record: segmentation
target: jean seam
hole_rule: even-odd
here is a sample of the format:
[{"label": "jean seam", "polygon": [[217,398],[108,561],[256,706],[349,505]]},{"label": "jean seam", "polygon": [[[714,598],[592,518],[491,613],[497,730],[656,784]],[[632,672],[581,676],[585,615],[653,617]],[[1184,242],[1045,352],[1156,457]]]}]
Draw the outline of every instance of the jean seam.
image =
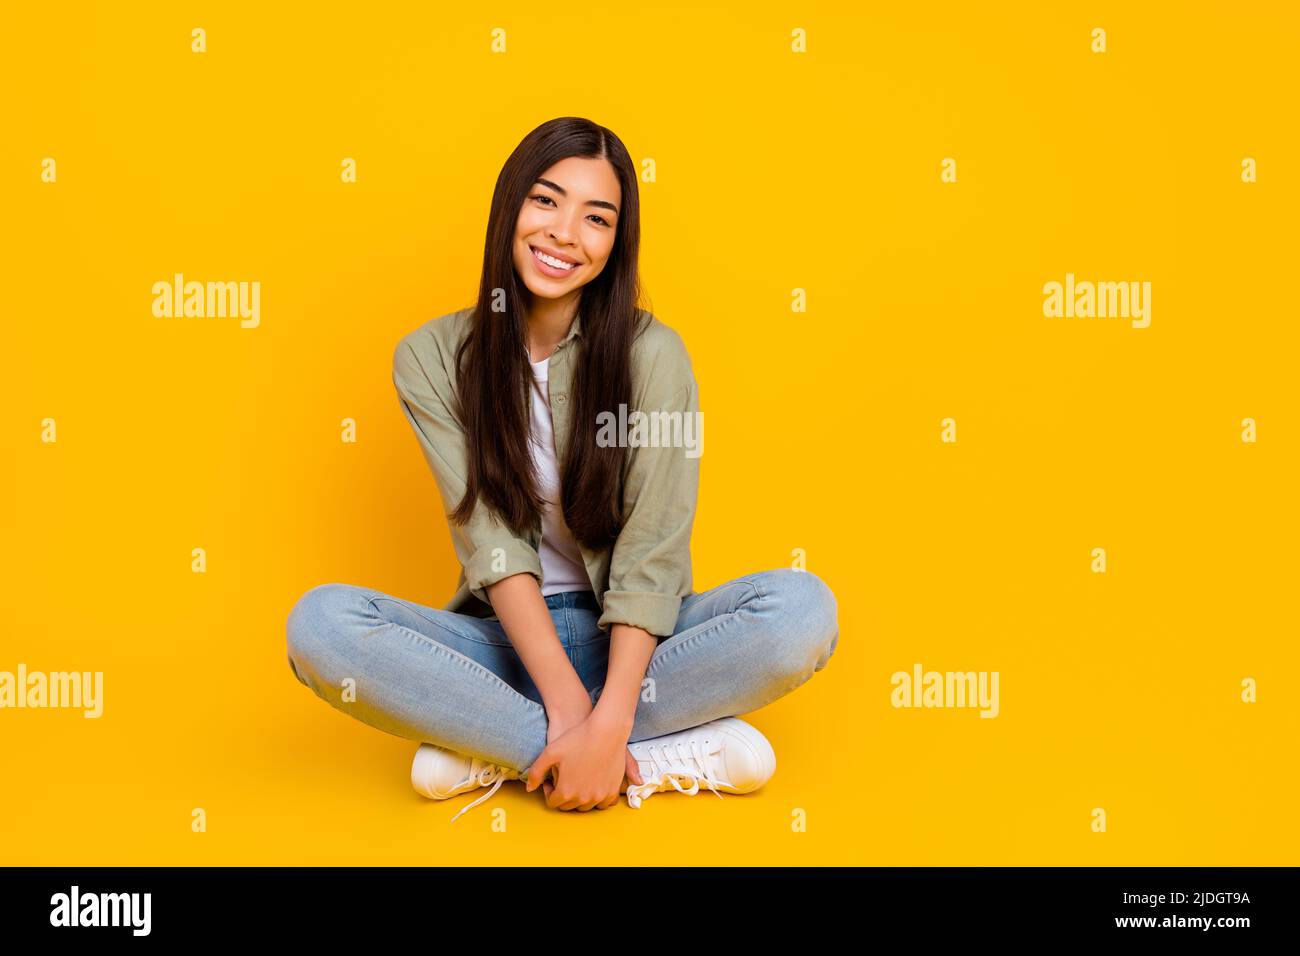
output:
[{"label": "jean seam", "polygon": [[[728,582],[726,586],[749,585],[755,592],[755,596],[759,598],[766,597],[766,594],[756,582],[745,579],[739,579],[734,581]],[[738,609],[741,602],[739,601],[732,605],[727,614],[734,614]]]},{"label": "jean seam", "polygon": [[581,683],[581,655],[574,641],[574,632],[572,610],[568,605],[569,601],[565,601],[565,635],[563,641],[570,664],[578,675]]},{"label": "jean seam", "polygon": [[494,672],[480,663],[448,646],[430,638],[418,631],[396,622],[386,621],[386,625],[414,635],[435,651],[443,652],[459,662],[463,662],[470,665],[471,669],[480,672],[482,676],[508,690],[530,705],[541,707],[537,703],[523,694]]},{"label": "jean seam", "polygon": [[709,626],[689,638],[680,642],[662,653],[655,652],[647,669],[647,675],[661,663],[671,657],[676,655],[678,651],[690,645],[727,623],[739,613],[739,608],[713,618]]},{"label": "jean seam", "polygon": [[422,619],[441,630],[458,638],[471,641],[475,643],[493,647],[508,647],[513,649],[513,643],[507,638],[503,641],[484,640],[480,637],[467,635],[451,628],[424,613],[415,605],[402,599],[387,595],[377,595],[369,598],[367,602],[385,623],[396,623],[387,619],[379,610],[375,604],[376,600],[388,600],[400,604]]},{"label": "jean seam", "polygon": [[[679,650],[693,644],[696,640],[705,636],[724,624],[729,622],[740,613],[742,607],[738,604],[725,614],[719,615],[712,619],[711,625],[686,640],[680,642],[661,654],[657,652],[653,654],[647,670],[647,674],[663,661],[676,654]],[[750,581],[740,582],[748,584],[753,587],[759,599],[767,595],[757,583]]]}]

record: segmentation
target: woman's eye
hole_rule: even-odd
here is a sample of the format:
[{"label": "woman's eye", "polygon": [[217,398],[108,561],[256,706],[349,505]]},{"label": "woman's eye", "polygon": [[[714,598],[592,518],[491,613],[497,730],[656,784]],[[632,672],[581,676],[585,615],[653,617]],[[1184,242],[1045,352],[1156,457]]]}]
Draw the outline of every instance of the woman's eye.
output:
[{"label": "woman's eye", "polygon": [[[548,196],[539,194],[531,197],[532,199],[544,201],[553,205],[555,205],[554,200]],[[608,226],[611,224],[602,217],[594,214],[591,217],[604,226]]]}]

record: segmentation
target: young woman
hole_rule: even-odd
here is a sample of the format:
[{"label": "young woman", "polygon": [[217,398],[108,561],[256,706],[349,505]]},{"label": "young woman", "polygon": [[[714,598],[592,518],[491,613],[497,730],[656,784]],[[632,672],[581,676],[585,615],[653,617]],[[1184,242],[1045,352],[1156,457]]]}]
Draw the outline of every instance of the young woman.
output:
[{"label": "young woman", "polygon": [[402,407],[439,486],[461,571],[453,599],[440,610],[346,583],[318,585],[299,598],[287,621],[289,662],[297,678],[330,704],[372,726],[421,743],[412,762],[412,785],[425,796],[440,799],[489,785],[520,779],[558,810],[604,809],[625,792],[631,807],[664,790],[747,793],[763,785],[775,770],[775,754],[761,732],[734,716],[756,710],[796,688],[825,666],[838,641],[837,607],[830,589],[813,573],[782,568],[745,575],[701,593],[693,592],[690,551],[703,438],[698,393],[687,351],[678,333],[638,306],[639,205],[636,170],[622,142],[610,131],[581,118],[552,119],[530,133],[509,157],[494,188],[477,304],[430,321],[402,337],[394,353],[393,378]]}]

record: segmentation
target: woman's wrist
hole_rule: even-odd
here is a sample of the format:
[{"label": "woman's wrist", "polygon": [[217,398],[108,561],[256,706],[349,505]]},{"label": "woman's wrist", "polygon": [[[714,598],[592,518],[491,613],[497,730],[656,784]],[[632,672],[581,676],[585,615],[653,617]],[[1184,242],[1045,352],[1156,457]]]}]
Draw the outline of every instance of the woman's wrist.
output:
[{"label": "woman's wrist", "polygon": [[598,700],[589,718],[606,728],[629,736],[635,723],[635,704],[631,707],[619,706],[614,698],[602,696]]},{"label": "woman's wrist", "polygon": [[543,696],[543,704],[549,722],[561,721],[567,724],[575,723],[587,717],[592,711],[592,704],[588,694],[579,681],[576,688],[570,688],[558,695],[554,695],[549,699]]}]

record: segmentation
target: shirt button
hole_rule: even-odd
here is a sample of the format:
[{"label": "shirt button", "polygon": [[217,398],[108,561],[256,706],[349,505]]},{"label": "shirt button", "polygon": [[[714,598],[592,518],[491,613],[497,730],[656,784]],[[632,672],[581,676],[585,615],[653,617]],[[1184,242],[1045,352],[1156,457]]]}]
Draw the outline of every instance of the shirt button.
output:
[{"label": "shirt button", "polygon": [[566,403],[567,399],[565,393],[559,393],[556,398],[557,403],[562,404]]}]

